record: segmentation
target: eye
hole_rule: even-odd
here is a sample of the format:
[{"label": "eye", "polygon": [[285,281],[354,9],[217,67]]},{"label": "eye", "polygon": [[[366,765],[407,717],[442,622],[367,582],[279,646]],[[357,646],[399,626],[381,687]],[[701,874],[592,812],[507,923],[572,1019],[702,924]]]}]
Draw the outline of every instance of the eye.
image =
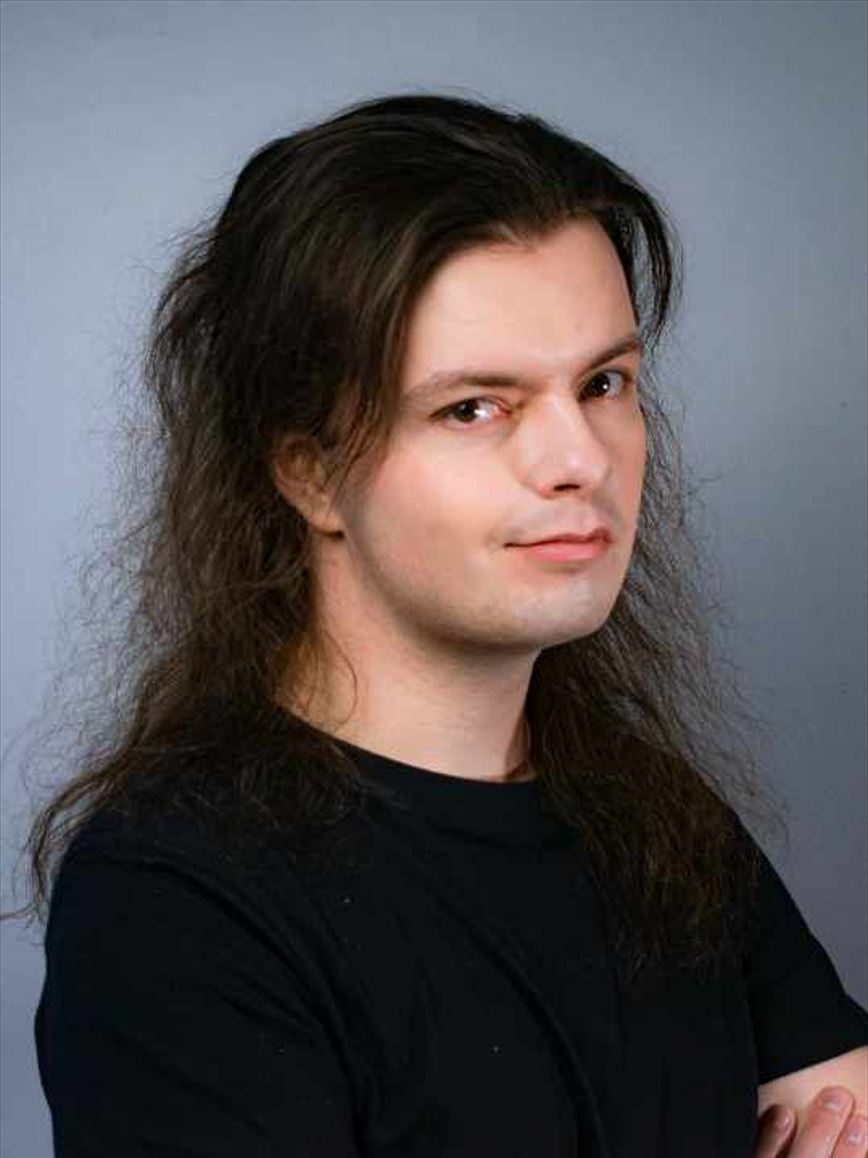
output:
[{"label": "eye", "polygon": [[[479,404],[498,405],[493,399],[482,397],[475,397],[465,399],[440,413],[437,417],[443,419],[455,416],[459,425],[466,426],[477,424],[473,421],[474,411]],[[471,421],[462,421],[467,417]]]},{"label": "eye", "polygon": [[[589,386],[598,381],[612,375],[616,375],[623,381],[618,391],[619,395],[624,393],[632,383],[632,379],[629,374],[623,371],[615,369],[610,369],[597,373],[590,381]],[[613,397],[611,387],[603,397]]]}]

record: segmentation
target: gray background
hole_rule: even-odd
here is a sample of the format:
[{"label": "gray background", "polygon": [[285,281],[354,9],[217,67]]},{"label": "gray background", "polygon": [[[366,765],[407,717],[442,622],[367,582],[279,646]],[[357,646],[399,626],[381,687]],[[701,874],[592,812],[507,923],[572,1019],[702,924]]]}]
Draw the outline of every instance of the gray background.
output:
[{"label": "gray background", "polygon": [[[254,148],[352,100],[420,86],[498,100],[547,116],[634,171],[670,207],[686,249],[686,300],[670,362],[673,390],[688,406],[683,430],[689,457],[705,478],[706,527],[720,558],[720,591],[736,627],[729,644],[751,704],[770,722],[761,765],[791,809],[792,852],[767,848],[853,997],[868,1005],[866,958],[866,288],[866,12],[861,0],[700,2],[448,2],[355,0],[321,3],[28,0],[3,5],[2,699],[4,906],[21,829],[20,731],[39,710],[56,656],[61,615],[78,559],[116,477],[105,429],[112,389],[165,263],[165,241],[224,199],[235,174]],[[10,1158],[50,1155],[49,1124],[35,1068],[31,1023],[43,973],[38,931],[3,922],[3,1154]]]}]

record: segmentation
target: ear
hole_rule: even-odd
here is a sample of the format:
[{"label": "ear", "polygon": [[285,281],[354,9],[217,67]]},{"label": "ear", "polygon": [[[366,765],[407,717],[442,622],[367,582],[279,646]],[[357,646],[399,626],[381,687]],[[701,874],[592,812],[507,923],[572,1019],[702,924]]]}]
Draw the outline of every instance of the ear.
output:
[{"label": "ear", "polygon": [[296,435],[289,436],[279,444],[271,459],[271,476],[276,487],[289,504],[297,510],[315,530],[328,534],[343,532],[343,523],[334,508],[331,494],[326,483],[326,469],[321,450],[310,439]]}]

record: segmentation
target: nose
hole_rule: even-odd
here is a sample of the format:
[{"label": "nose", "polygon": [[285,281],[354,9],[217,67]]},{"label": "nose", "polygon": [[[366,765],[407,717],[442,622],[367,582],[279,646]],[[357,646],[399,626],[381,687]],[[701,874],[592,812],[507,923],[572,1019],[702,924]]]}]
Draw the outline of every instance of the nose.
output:
[{"label": "nose", "polygon": [[600,487],[612,471],[612,451],[597,422],[591,417],[589,408],[583,407],[572,394],[569,398],[549,396],[538,400],[522,424],[520,454],[524,479],[528,486],[542,495],[569,487],[592,491]]}]

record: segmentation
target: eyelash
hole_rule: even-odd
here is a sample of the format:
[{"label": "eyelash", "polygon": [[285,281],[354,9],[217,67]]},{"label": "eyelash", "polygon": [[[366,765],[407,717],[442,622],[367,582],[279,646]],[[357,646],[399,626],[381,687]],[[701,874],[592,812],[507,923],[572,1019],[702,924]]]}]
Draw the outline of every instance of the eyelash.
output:
[{"label": "eyelash", "polygon": [[[592,382],[601,377],[612,374],[618,374],[624,379],[620,394],[616,395],[615,399],[622,397],[636,383],[633,377],[628,371],[617,368],[611,368],[597,373],[590,381]],[[491,402],[497,400],[484,396],[475,396],[466,398],[439,412],[434,416],[437,420],[442,421],[450,417],[459,408],[473,402]],[[459,422],[458,427],[471,427],[480,423],[474,422]],[[606,395],[600,400],[605,401],[610,396]]]}]

